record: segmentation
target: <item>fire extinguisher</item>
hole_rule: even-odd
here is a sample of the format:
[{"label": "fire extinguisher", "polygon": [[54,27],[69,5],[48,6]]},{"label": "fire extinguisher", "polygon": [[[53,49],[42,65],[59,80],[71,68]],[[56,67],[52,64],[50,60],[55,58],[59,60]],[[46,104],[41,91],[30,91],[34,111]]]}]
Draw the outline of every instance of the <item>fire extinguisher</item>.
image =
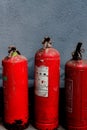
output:
[{"label": "fire extinguisher", "polygon": [[82,52],[83,52],[81,48],[82,44],[82,43],[79,42],[76,47],[75,51],[72,54],[72,59],[67,62],[65,66],[65,84],[66,100],[66,116],[67,130],[87,130],[87,60],[83,60],[82,57]]},{"label": "fire extinguisher", "polygon": [[60,68],[60,55],[58,51],[56,49],[52,48],[52,43],[50,38],[49,37],[45,37],[42,43],[43,44],[43,48],[42,48],[36,52],[35,57],[35,87],[34,91],[35,95],[35,109],[34,107],[35,113],[35,127],[39,130],[52,130],[58,127],[59,120],[58,119],[58,112],[59,106],[58,108],[59,102],[59,86]]},{"label": "fire extinguisher", "polygon": [[29,116],[28,109],[28,63],[26,58],[20,54],[20,53],[16,48],[15,46],[10,46],[8,52],[8,56],[7,56],[2,60],[3,72],[3,80],[4,102],[4,123],[7,128],[11,128],[9,127],[15,128],[13,127],[19,128],[23,128],[27,127],[28,123]]}]

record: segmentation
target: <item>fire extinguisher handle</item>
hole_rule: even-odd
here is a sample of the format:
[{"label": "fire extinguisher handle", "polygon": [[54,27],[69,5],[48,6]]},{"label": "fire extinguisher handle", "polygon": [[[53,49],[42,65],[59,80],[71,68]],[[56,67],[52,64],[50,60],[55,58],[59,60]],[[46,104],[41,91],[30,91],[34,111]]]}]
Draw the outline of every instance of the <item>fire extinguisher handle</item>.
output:
[{"label": "fire extinguisher handle", "polygon": [[42,40],[43,48],[44,49],[52,47],[52,42],[50,38],[51,37],[45,37],[43,41]]},{"label": "fire extinguisher handle", "polygon": [[17,50],[15,46],[12,45],[8,47],[8,57],[19,55],[21,55],[21,53]]},{"label": "fire extinguisher handle", "polygon": [[84,52],[84,49],[81,49],[82,44],[83,43],[79,42],[78,43],[75,50],[72,54],[72,60],[81,60],[82,58],[82,52]]}]

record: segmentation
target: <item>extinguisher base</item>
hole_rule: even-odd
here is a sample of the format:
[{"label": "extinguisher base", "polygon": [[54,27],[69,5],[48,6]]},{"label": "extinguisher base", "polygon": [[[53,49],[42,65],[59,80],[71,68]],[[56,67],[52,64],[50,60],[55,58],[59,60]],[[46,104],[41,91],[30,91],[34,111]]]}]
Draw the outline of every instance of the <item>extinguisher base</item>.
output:
[{"label": "extinguisher base", "polygon": [[20,124],[20,125],[15,123],[14,125],[14,123],[12,124],[3,122],[5,123],[2,125],[4,125],[6,129],[10,130],[19,129],[23,130],[27,128],[29,125],[29,120],[28,122],[24,124]]},{"label": "extinguisher base", "polygon": [[87,130],[87,126],[81,127],[76,127],[70,126],[66,128],[68,129],[66,130]]},{"label": "extinguisher base", "polygon": [[57,129],[59,125],[58,122],[58,121],[52,124],[51,122],[51,124],[39,123],[35,122],[35,128],[37,128],[39,130],[53,130]]}]

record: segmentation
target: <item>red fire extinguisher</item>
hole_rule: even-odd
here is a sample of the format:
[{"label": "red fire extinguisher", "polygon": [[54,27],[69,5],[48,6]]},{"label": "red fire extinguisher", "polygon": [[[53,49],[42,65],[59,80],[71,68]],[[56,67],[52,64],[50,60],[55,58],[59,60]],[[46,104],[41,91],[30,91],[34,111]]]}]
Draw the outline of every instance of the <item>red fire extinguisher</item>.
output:
[{"label": "red fire extinguisher", "polygon": [[21,127],[25,128],[27,126],[29,117],[28,108],[28,63],[26,58],[20,54],[21,53],[17,50],[15,46],[10,46],[8,51],[9,55],[2,60],[3,72],[3,82],[4,98],[4,121],[5,125],[7,128],[12,127],[20,128]]},{"label": "red fire extinguisher", "polygon": [[72,55],[72,59],[67,62],[65,66],[65,83],[66,99],[66,116],[67,130],[87,130],[87,60],[83,60],[82,57],[82,48],[81,50],[82,43],[78,43],[76,49],[73,53]]},{"label": "red fire extinguisher", "polygon": [[52,48],[51,41],[52,40],[48,37],[44,38],[44,39],[42,43],[44,47],[39,50],[38,50],[35,56],[35,90],[34,88],[35,96],[35,127],[39,130],[52,130],[58,127],[58,115],[59,91],[59,85],[60,67],[60,57],[59,53],[56,49]]}]

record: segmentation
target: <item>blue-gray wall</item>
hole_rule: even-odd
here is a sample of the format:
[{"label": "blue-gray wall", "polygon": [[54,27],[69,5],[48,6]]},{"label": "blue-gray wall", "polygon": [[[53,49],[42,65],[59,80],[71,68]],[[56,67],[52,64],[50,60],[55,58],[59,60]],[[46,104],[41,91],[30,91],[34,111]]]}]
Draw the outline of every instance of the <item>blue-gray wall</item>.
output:
[{"label": "blue-gray wall", "polygon": [[[1,62],[3,57],[7,55],[7,48],[10,44],[14,44],[19,49],[21,53],[27,57],[29,61],[29,79],[33,79],[34,77],[34,72],[33,68],[34,64],[34,55],[37,50],[42,47],[41,43],[42,39],[47,35],[51,37],[53,41],[53,46],[57,49],[58,49],[61,55],[61,82],[63,83],[64,75],[64,65],[67,60],[71,58],[71,53],[75,48],[76,45],[78,41],[80,41],[84,43],[85,53],[83,54],[85,59],[86,57],[87,59],[87,0],[0,0],[0,64]],[[0,73],[2,72],[2,68],[1,70],[0,68]],[[63,87],[63,84],[60,85]],[[1,68],[1,64],[0,67]]]}]

